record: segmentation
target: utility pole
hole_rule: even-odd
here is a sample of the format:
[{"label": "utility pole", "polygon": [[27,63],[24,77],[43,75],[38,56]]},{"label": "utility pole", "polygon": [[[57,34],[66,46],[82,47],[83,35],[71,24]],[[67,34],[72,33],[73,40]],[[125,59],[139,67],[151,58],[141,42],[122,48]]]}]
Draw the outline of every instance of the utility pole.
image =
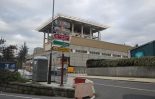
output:
[{"label": "utility pole", "polygon": [[[52,67],[52,44],[51,44],[50,61],[49,61],[49,70],[48,70],[48,82],[46,83],[51,84],[51,67]],[[53,0],[53,9],[52,10],[51,34],[53,33],[53,27],[55,27],[53,26],[53,21],[54,21],[54,4],[55,4],[55,0]],[[53,36],[51,35],[51,36]],[[50,43],[52,43],[50,42]]]}]

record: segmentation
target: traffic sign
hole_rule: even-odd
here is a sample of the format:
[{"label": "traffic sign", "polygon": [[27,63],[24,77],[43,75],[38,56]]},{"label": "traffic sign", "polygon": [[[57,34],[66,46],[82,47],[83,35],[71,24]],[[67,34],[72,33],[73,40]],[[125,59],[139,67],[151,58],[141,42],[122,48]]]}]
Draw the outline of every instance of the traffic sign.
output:
[{"label": "traffic sign", "polygon": [[69,47],[70,44],[67,42],[62,41],[58,40],[53,40],[52,45],[55,46],[56,45],[62,47]]},{"label": "traffic sign", "polygon": [[69,52],[71,50],[68,48],[66,48],[54,46],[53,45],[52,50],[57,51],[65,52]]}]

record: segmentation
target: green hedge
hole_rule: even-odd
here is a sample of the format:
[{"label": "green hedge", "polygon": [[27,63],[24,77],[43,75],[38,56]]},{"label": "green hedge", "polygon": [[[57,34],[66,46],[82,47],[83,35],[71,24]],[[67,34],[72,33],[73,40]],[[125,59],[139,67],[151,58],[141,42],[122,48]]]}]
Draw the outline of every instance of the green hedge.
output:
[{"label": "green hedge", "polygon": [[13,72],[8,70],[4,70],[0,69],[0,83],[4,83],[15,82],[25,82],[29,81],[21,77],[20,73],[16,72]]},{"label": "green hedge", "polygon": [[118,67],[133,66],[155,66],[155,57],[145,57],[141,58],[137,58],[123,59],[110,60],[104,59],[91,59],[87,61],[87,66],[88,68],[99,67]]}]

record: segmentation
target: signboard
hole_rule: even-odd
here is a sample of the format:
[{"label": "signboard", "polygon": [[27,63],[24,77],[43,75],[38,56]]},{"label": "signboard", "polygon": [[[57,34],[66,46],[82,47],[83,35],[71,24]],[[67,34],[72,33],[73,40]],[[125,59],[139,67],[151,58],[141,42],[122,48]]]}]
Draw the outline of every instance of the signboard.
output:
[{"label": "signboard", "polygon": [[55,30],[59,31],[61,33],[56,33],[51,36],[53,37],[49,37],[52,39],[50,39],[52,44],[51,43],[52,47],[52,50],[57,51],[65,52],[69,52],[70,51],[69,47],[70,43],[70,36],[63,31],[62,32],[63,29],[66,30],[68,29],[65,29],[70,27],[70,24],[66,22],[64,22],[60,20],[56,20],[55,23],[55,25],[58,27],[55,27]]},{"label": "signboard", "polygon": [[53,34],[52,38],[53,36],[52,46],[52,50],[64,52],[69,52],[70,51],[69,47],[70,43],[70,36],[69,35],[61,34]]},{"label": "signboard", "polygon": [[75,69],[74,71],[74,67],[68,67],[67,70],[68,73],[74,73]]},{"label": "signboard", "polygon": [[16,67],[16,63],[5,62],[1,62],[3,63],[0,63],[0,69],[14,69],[15,71]]},{"label": "signboard", "polygon": [[55,34],[57,33],[53,34],[53,35],[48,37],[48,39],[49,41],[56,40],[68,41],[69,43],[70,39],[70,36],[65,34]]},{"label": "signboard", "polygon": [[66,48],[53,46],[52,49],[52,50],[57,51],[65,52],[69,52],[71,50],[68,48]]},{"label": "signboard", "polygon": [[70,40],[70,36],[69,35],[59,34],[54,34],[53,37],[53,39],[56,39],[65,41],[69,41]]},{"label": "signboard", "polygon": [[57,40],[53,40],[52,45],[55,46],[55,45],[61,47],[69,47],[70,44],[69,43]]},{"label": "signboard", "polygon": [[72,32],[68,29],[59,27],[54,27],[54,32],[59,33],[59,34],[62,33],[66,34],[70,34]]}]

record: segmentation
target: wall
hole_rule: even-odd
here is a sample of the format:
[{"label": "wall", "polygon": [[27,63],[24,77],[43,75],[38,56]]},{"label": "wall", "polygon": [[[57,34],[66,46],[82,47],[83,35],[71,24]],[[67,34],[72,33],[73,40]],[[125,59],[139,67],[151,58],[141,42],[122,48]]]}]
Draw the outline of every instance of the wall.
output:
[{"label": "wall", "polygon": [[87,73],[88,75],[97,76],[111,76],[126,77],[147,77],[154,78],[155,76],[155,66],[153,67],[154,66],[150,67],[152,66],[143,67],[137,66],[133,66],[131,67],[112,67],[96,68],[87,68]]},{"label": "wall", "polygon": [[[70,47],[72,50],[72,52],[70,52],[70,65],[73,66],[82,66],[86,67],[86,61],[89,59],[116,59],[125,58],[122,56],[128,56],[128,53],[115,51],[111,50],[101,49],[97,48],[93,48],[84,46],[70,45]],[[87,51],[87,53],[83,53],[77,52],[75,51],[78,50]],[[109,53],[110,55],[111,56],[102,55],[102,53]],[[99,52],[99,56],[98,54],[93,54],[89,52]],[[116,55],[120,55],[122,57],[114,57],[115,53]]]},{"label": "wall", "polygon": [[51,96],[58,96],[72,98],[74,97],[74,89],[69,88],[71,89],[62,88],[52,87],[43,86],[31,84],[15,83],[10,83],[8,84],[0,84],[0,91],[9,92],[16,93],[29,94],[36,95]]}]

